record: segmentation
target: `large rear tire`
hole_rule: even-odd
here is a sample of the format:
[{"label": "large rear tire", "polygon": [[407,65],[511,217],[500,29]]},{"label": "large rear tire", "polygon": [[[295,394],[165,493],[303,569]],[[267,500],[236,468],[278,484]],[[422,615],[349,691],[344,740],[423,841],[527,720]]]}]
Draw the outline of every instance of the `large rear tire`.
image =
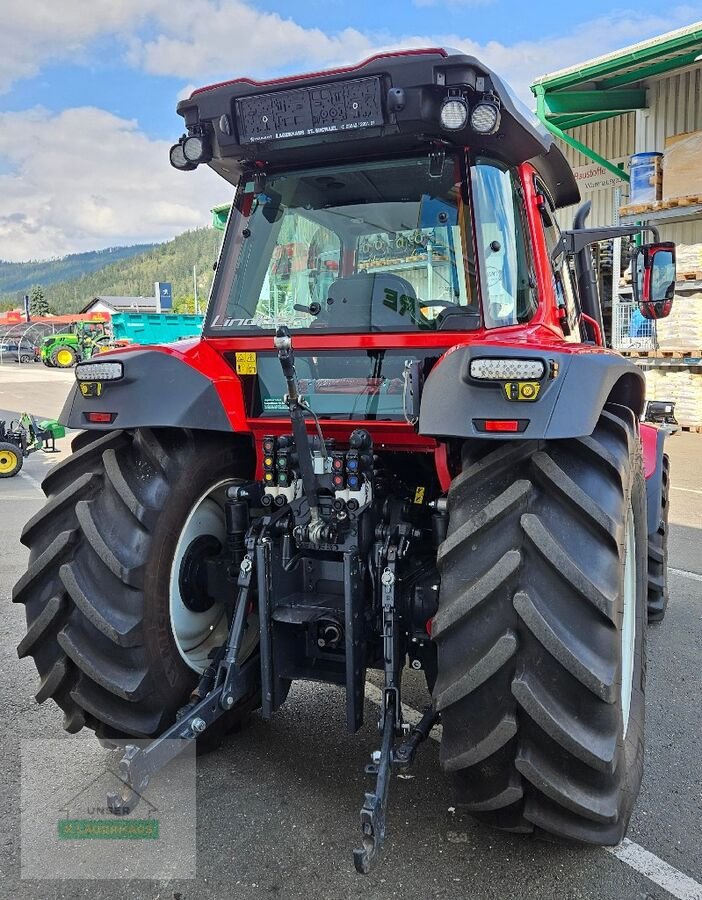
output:
[{"label": "large rear tire", "polygon": [[[253,463],[249,444],[231,436],[174,429],[140,429],[133,432],[118,431],[100,435],[84,433],[75,438],[73,455],[53,469],[43,482],[48,504],[25,525],[21,540],[30,550],[29,568],[15,586],[12,599],[25,605],[28,631],[18,647],[19,657],[33,656],[41,680],[37,701],[54,700],[65,713],[64,726],[71,733],[87,725],[102,739],[155,736],[171,723],[197,682],[201,668],[191,664],[175,636],[171,618],[173,562],[186,521],[213,489],[235,479],[250,477]],[[257,696],[246,697],[228,716],[230,727],[257,705]]]},{"label": "large rear tire", "polygon": [[668,454],[664,454],[663,459],[661,503],[661,515],[657,531],[649,536],[648,545],[648,621],[652,623],[661,621],[664,617],[668,604],[668,586],[667,579],[668,557],[668,537],[670,462]]},{"label": "large rear tire", "polygon": [[432,631],[438,646],[438,675],[433,698],[444,722],[440,757],[444,768],[455,775],[458,803],[481,820],[512,831],[542,831],[559,837],[613,846],[623,838],[641,782],[643,763],[646,591],[646,543],[645,485],[635,418],[627,408],[611,405],[603,413],[592,436],[576,440],[506,443],[476,460],[476,444],[465,446],[463,470],[449,489],[449,532],[439,551],[440,601]]}]

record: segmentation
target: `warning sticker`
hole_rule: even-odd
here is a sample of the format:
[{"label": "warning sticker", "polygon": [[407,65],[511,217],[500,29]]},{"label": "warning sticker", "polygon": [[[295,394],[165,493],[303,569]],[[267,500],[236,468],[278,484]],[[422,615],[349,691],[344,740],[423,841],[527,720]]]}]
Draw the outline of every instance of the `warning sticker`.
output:
[{"label": "warning sticker", "polygon": [[80,390],[83,397],[101,397],[103,385],[99,382],[79,382]]},{"label": "warning sticker", "polygon": [[424,502],[425,490],[425,486],[418,486],[415,491],[414,500],[414,504],[421,504]]},{"label": "warning sticker", "polygon": [[236,352],[236,372],[240,375],[257,375],[257,362],[256,353],[252,352]]}]

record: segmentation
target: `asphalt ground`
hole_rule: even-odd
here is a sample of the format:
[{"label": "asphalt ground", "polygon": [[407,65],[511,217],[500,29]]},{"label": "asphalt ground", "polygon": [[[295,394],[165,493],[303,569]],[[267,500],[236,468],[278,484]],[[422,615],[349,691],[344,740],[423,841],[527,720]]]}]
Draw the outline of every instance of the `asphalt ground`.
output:
[{"label": "asphalt ground", "polygon": [[[491,830],[452,809],[450,783],[440,771],[436,739],[421,748],[409,778],[392,780],[385,852],[370,877],[354,873],[350,850],[359,843],[359,808],[373,781],[362,773],[370,751],[378,746],[375,704],[366,700],[366,724],[355,737],[345,733],[343,691],[310,683],[295,685],[285,706],[267,723],[255,713],[247,730],[229,739],[221,749],[197,761],[197,874],[188,880],[26,880],[20,874],[20,742],[62,735],[62,713],[52,704],[36,705],[37,676],[31,659],[17,660],[15,647],[24,633],[24,611],[10,602],[11,587],[25,569],[27,552],[17,541],[24,522],[42,506],[41,477],[69,448],[66,440],[58,457],[36,454],[26,460],[20,477],[0,481],[0,600],[5,611],[0,628],[0,801],[1,807],[0,898],[167,898],[173,900],[264,897],[299,898],[524,898],[642,900],[702,900],[701,652],[702,638],[702,436],[684,433],[668,439],[672,470],[670,553],[670,606],[664,623],[648,628],[647,745],[645,780],[625,844],[613,853],[599,848],[567,847]],[[25,409],[42,416],[57,416],[71,381],[70,373],[16,366],[0,366],[0,419]],[[407,676],[404,702],[420,711],[428,699],[419,673]],[[108,753],[95,742],[90,750],[96,768],[103,766]],[[58,767],[70,770],[68,757]]]}]

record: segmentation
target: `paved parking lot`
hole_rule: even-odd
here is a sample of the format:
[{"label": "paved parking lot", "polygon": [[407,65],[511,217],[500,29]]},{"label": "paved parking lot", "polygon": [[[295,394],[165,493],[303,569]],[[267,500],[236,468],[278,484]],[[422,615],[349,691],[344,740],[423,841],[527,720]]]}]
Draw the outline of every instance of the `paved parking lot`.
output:
[{"label": "paved parking lot", "polygon": [[[3,724],[0,734],[0,790],[3,815],[0,893],[1,898],[168,898],[172,900],[219,897],[390,898],[611,898],[617,900],[702,899],[702,783],[700,755],[702,717],[700,664],[702,641],[702,436],[680,433],[669,440],[672,468],[670,567],[671,603],[665,622],[649,630],[647,753],[644,783],[626,845],[613,853],[597,848],[564,847],[489,830],[452,810],[448,783],[438,767],[438,743],[427,741],[409,778],[392,781],[386,853],[369,878],[355,875],[350,852],[357,842],[359,805],[372,782],[361,774],[368,752],[377,745],[374,704],[368,700],[365,726],[354,738],[345,734],[342,691],[318,685],[296,685],[283,709],[268,724],[255,715],[250,728],[198,763],[197,879],[184,881],[29,881],[20,879],[19,800],[19,741],[61,736],[61,713],[54,705],[35,705],[36,673],[31,660],[17,661],[15,646],[24,632],[23,612],[9,601],[12,584],[25,568],[26,552],[17,542],[23,523],[43,504],[38,482],[57,458],[36,454],[26,461],[21,477],[0,481],[0,597],[5,613],[0,631],[0,708]],[[0,413],[25,409],[44,416],[57,414],[73,376],[46,369],[2,366],[0,370]],[[406,702],[420,710],[427,698],[420,679],[409,677]],[[107,753],[95,744],[96,766]]]}]

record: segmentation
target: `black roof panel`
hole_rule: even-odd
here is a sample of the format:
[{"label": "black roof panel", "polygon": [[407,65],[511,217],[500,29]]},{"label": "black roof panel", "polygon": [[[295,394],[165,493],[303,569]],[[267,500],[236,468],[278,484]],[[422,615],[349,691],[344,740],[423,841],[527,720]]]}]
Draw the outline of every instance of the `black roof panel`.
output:
[{"label": "black roof panel", "polygon": [[[210,137],[213,151],[212,168],[228,180],[236,184],[243,170],[258,164],[273,169],[427,151],[432,145],[469,146],[473,152],[494,157],[514,166],[530,160],[540,172],[558,207],[579,201],[579,193],[569,165],[547,131],[494,72],[474,57],[452,50],[425,48],[379,54],[356,65],[262,82],[242,78],[201,88],[177,105],[189,132],[205,131]],[[490,92],[500,100],[502,116],[500,127],[495,135],[479,135],[468,126],[459,131],[447,132],[440,127],[439,117],[441,105],[450,93],[462,96],[470,106]],[[323,130],[319,115],[336,114],[339,106],[349,106],[356,101],[357,121],[348,118]],[[275,113],[277,124],[271,139],[259,123]]]}]

